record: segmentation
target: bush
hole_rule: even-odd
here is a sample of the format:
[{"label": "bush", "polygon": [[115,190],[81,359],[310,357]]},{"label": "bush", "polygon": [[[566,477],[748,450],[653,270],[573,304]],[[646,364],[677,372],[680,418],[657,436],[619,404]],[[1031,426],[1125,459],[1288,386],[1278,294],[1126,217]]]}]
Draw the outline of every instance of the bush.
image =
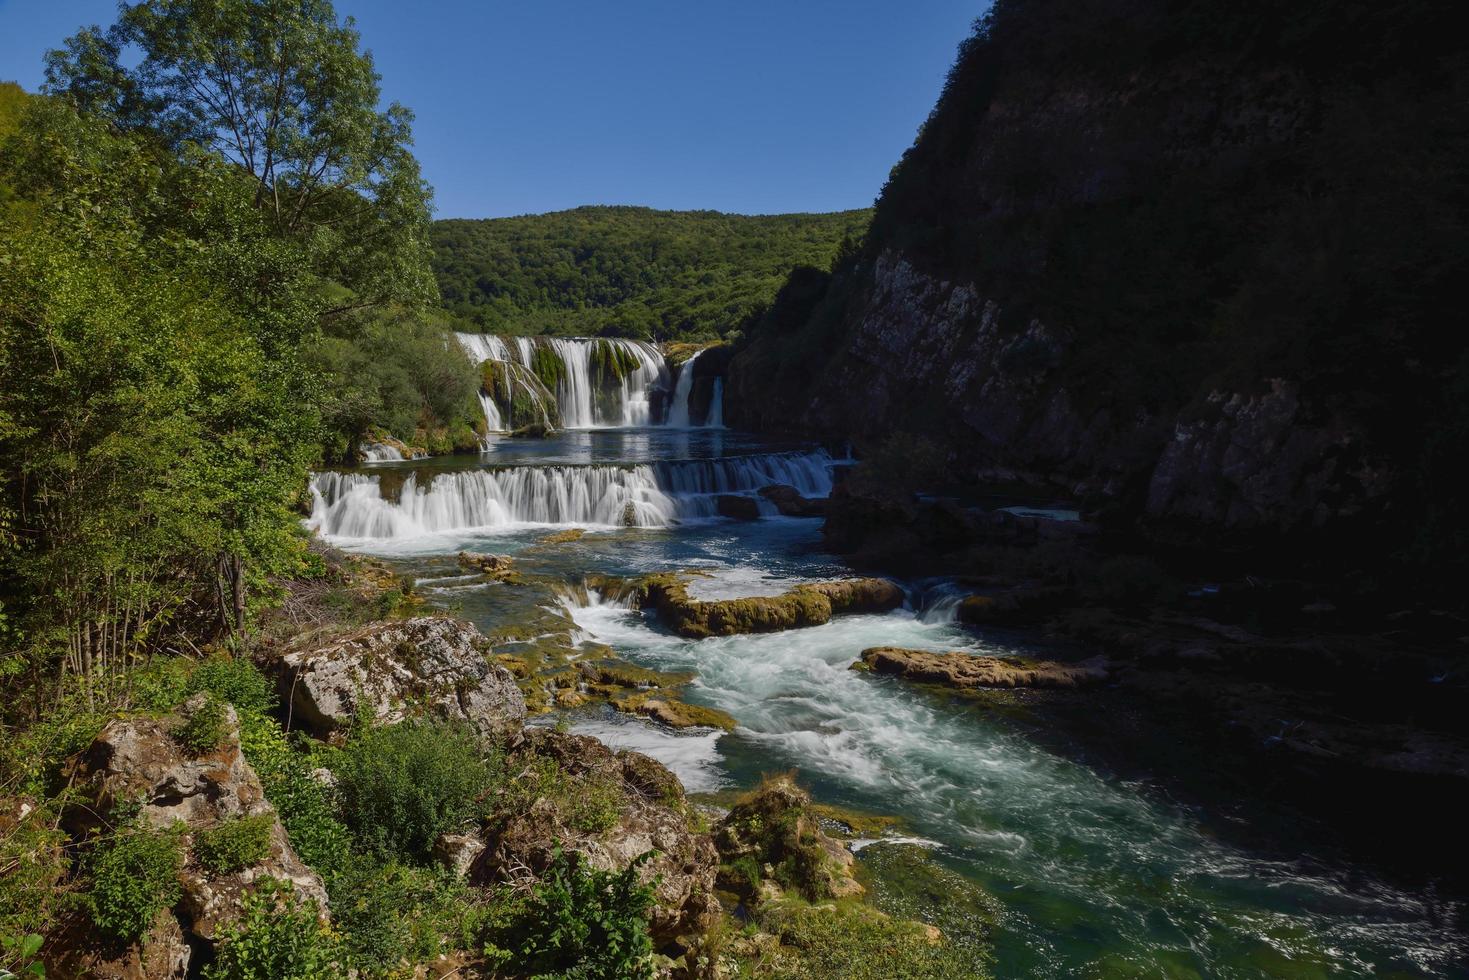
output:
[{"label": "bush", "polygon": [[124,942],[133,942],[147,932],[159,911],[174,906],[181,894],[179,875],[183,862],[181,830],[155,831],[134,825],[119,829],[113,837],[99,844],[89,863],[92,883],[86,899],[93,921],[107,934]]},{"label": "bush", "polygon": [[647,914],[653,902],[653,887],[638,883],[638,868],[651,857],[651,852],[640,857],[621,872],[607,872],[585,867],[578,860],[557,850],[552,863],[532,892],[531,898],[508,925],[491,936],[484,953],[492,965],[513,965],[516,971],[542,977],[551,976],[579,980],[645,980],[654,976],[651,962],[652,944],[648,935]]},{"label": "bush", "polygon": [[232,820],[201,833],[195,843],[195,853],[201,864],[212,873],[217,875],[232,874],[259,863],[269,856],[272,830],[275,820],[274,814],[266,813]]},{"label": "bush", "polygon": [[239,714],[253,713],[266,714],[275,706],[276,700],[268,679],[247,659],[222,656],[213,656],[198,663],[190,680],[189,693],[204,691],[223,702],[231,704]]},{"label": "bush", "polygon": [[366,856],[355,858],[330,888],[334,924],[341,930],[346,965],[367,976],[398,975],[402,968],[428,962],[443,952],[472,947],[488,907],[483,894],[444,870],[412,867],[396,862],[381,863]]},{"label": "bush", "polygon": [[477,801],[493,783],[494,771],[478,738],[467,726],[440,721],[407,723],[360,732],[346,747],[335,765],[342,815],[360,846],[387,859],[400,856],[426,862],[436,839],[443,833],[458,826],[474,814]]},{"label": "bush", "polygon": [[241,720],[241,742],[244,753],[260,777],[266,795],[275,808],[293,847],[302,860],[329,881],[346,863],[348,851],[348,832],[338,818],[333,793],[311,776],[317,762],[312,753],[316,746],[303,738],[303,749],[294,748],[274,719],[246,713]]},{"label": "bush", "polygon": [[211,694],[199,706],[175,732],[174,737],[182,747],[192,755],[198,756],[216,749],[224,739],[226,732],[226,714],[224,704]]},{"label": "bush", "polygon": [[321,923],[315,903],[298,901],[289,882],[265,878],[255,892],[245,898],[241,918],[219,930],[216,960],[204,969],[205,980],[335,980],[344,975],[340,945],[330,929]]}]

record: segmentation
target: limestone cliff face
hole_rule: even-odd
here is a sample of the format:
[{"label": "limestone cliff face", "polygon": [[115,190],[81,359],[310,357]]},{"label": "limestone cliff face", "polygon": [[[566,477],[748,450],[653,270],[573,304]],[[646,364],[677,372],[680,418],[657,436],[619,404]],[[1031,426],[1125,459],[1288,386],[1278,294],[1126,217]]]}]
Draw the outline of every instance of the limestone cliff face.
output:
[{"label": "limestone cliff face", "polygon": [[927,440],[940,448],[956,481],[1018,479],[1115,507],[1155,529],[1253,534],[1318,530],[1342,520],[1412,510],[1434,451],[1429,420],[1458,410],[1449,394],[1468,361],[1463,337],[1449,327],[1453,276],[1469,271],[1455,237],[1466,228],[1441,202],[1466,190],[1461,166],[1452,178],[1447,146],[1463,146],[1464,105],[1444,93],[1462,88],[1465,45],[1441,35],[1452,5],[1440,2],[1368,10],[1336,0],[1287,5],[1149,0],[1002,0],[964,46],[937,108],[883,190],[866,243],[826,273],[800,269],[731,363],[726,414],[733,424],[853,439],[860,449]]}]

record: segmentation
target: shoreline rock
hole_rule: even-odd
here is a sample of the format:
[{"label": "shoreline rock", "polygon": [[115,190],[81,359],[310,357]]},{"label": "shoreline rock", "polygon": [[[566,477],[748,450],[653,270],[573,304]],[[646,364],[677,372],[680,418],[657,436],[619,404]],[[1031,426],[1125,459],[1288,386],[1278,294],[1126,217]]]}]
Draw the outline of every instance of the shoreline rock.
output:
[{"label": "shoreline rock", "polygon": [[801,584],[780,595],[705,601],[690,599],[684,578],[677,575],[657,575],[643,581],[640,591],[642,603],[655,609],[666,624],[678,634],[690,638],[769,632],[825,624],[832,616],[847,613],[884,612],[900,607],[905,598],[901,588],[886,579],[868,578]]},{"label": "shoreline rock", "polygon": [[282,656],[278,662],[278,688],[293,717],[320,734],[328,734],[351,723],[363,711],[377,724],[393,724],[419,711],[468,722],[485,735],[520,727],[526,713],[525,700],[509,669],[487,660],[488,640],[472,625],[439,615],[400,621],[377,622]]}]

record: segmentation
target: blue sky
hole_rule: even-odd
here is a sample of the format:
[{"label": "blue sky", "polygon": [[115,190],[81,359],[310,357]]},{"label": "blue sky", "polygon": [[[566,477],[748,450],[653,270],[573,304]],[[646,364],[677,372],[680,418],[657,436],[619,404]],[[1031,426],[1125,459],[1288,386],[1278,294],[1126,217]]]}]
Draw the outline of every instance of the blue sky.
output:
[{"label": "blue sky", "polygon": [[[338,14],[354,16],[383,77],[384,95],[416,111],[416,148],[442,217],[481,217],[550,211],[585,204],[637,204],[663,208],[708,208],[746,213],[822,211],[868,206],[930,109],[961,41],[985,5],[983,0],[664,0],[486,0],[337,0]],[[115,0],[0,0],[0,76],[33,90],[41,84],[41,55],[82,24],[113,22]]]}]

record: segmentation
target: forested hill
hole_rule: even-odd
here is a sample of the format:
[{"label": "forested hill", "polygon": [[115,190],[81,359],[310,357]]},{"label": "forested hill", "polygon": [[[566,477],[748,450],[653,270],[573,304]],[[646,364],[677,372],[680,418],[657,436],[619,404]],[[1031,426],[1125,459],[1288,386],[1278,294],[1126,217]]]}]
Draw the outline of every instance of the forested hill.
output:
[{"label": "forested hill", "polygon": [[446,308],[485,331],[520,334],[614,335],[648,339],[711,339],[724,336],[770,302],[790,271],[801,264],[828,268],[845,239],[858,237],[870,220],[871,211],[750,216],[707,211],[660,211],[647,208],[598,206],[539,215],[480,220],[440,220],[433,224],[434,269]]}]

